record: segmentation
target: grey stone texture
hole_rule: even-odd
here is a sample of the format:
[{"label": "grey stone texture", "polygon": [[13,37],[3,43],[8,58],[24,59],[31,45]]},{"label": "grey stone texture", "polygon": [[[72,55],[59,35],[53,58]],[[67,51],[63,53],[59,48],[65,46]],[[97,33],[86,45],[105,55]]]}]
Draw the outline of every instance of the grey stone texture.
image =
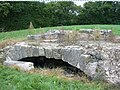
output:
[{"label": "grey stone texture", "polygon": [[4,61],[4,50],[2,49],[0,49],[0,63],[2,64]]},{"label": "grey stone texture", "polygon": [[30,71],[28,70],[34,69],[33,63],[32,62],[28,62],[16,61],[4,61],[3,65],[10,66],[11,67],[15,67],[21,70],[26,71]]},{"label": "grey stone texture", "polygon": [[[70,64],[71,65],[76,67],[83,71],[84,73],[93,79],[101,79],[106,80],[113,83],[120,83],[120,44],[106,43],[101,42],[100,46],[98,48],[98,43],[93,42],[89,42],[89,44],[87,44],[84,42],[80,42],[80,44],[76,46],[60,46],[59,44],[53,43],[41,43],[41,45],[37,46],[29,45],[28,43],[22,42],[20,43],[18,43],[12,46],[9,46],[5,48],[4,49],[6,57],[6,62],[5,60],[4,64],[9,66],[9,64],[12,65],[14,64],[20,67],[25,70],[29,70],[33,68],[33,64],[25,62],[25,63],[17,61],[20,59],[28,57],[40,56],[44,56],[48,58],[51,58],[60,59]],[[31,67],[28,66],[31,65]]]},{"label": "grey stone texture", "polygon": [[27,39],[32,41],[36,40],[37,42],[38,40],[41,41],[49,42],[47,41],[51,42],[55,42],[62,43],[66,41],[69,41],[70,38],[72,41],[72,42],[76,42],[76,40],[89,40],[87,41],[92,40],[98,40],[109,41],[120,42],[120,38],[118,37],[114,37],[114,39],[110,37],[113,37],[112,30],[102,30],[86,29],[80,29],[80,31],[64,30],[50,30],[45,33],[41,34],[33,35],[29,35],[28,34]]},{"label": "grey stone texture", "polygon": [[[114,43],[107,41],[109,42],[104,42],[112,35],[112,31],[110,30],[101,30],[99,31],[101,38],[100,36],[100,40],[96,40],[95,37],[95,30],[91,29],[83,29],[79,31],[81,32],[77,32],[78,36],[77,37],[77,42],[72,45],[71,44],[67,45],[65,43],[65,35],[70,34],[68,33],[73,33],[73,31],[67,30],[53,30],[46,32],[48,33],[37,35],[28,35],[28,41],[24,42],[21,42],[16,44],[12,46],[8,46],[5,48],[4,49],[6,60],[4,63],[4,64],[9,66],[9,64],[13,63],[20,67],[24,69],[29,70],[29,64],[21,62],[20,63],[20,65],[18,60],[19,60],[23,58],[30,57],[44,56],[47,58],[51,58],[60,59],[81,70],[87,75],[93,79],[102,80],[106,80],[113,83],[120,83],[120,43]],[[34,45],[29,43],[31,43],[35,42],[38,44]],[[30,68],[34,68],[32,67],[34,66],[30,67]],[[33,41],[31,42],[29,42],[29,41]]]}]

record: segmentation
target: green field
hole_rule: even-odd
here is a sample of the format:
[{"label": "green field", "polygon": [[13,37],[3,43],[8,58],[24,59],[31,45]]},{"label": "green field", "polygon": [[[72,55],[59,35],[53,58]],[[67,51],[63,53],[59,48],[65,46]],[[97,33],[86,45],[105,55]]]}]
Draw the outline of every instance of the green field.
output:
[{"label": "green field", "polygon": [[[0,65],[0,90],[120,90],[120,89],[116,88],[117,89],[110,87],[112,86],[108,86],[108,84],[99,82],[100,83],[92,81],[88,82],[84,82],[76,80],[71,80],[60,78],[55,77],[57,76],[47,76],[35,73],[33,74],[28,73],[14,69],[13,69]],[[26,36],[30,34],[38,34],[44,31],[46,32],[48,30],[62,29],[67,30],[73,30],[88,29],[86,28],[92,29],[96,28],[105,29],[112,29],[114,34],[116,35],[120,35],[120,25],[72,25],[74,26],[70,26],[52,27],[40,28],[33,30],[35,31],[29,32],[29,30],[28,29],[24,30],[14,31],[10,32],[6,32],[0,33],[0,43],[4,42],[4,41],[13,39],[16,40],[22,40],[26,39]]]},{"label": "green field", "polygon": [[[71,26],[63,26],[55,27],[51,27],[41,28],[43,29],[39,28],[35,29],[33,33],[32,31],[32,34],[37,34],[41,32],[41,30],[44,31],[57,29],[72,30],[88,29],[97,29],[95,28],[104,29],[112,29],[114,34],[116,35],[120,35],[120,25],[75,25]],[[29,30],[27,29],[25,30],[21,30],[17,31],[7,32],[0,33],[0,40],[1,42],[8,39],[16,39],[14,40],[21,39],[25,39],[28,34],[29,34]]]},{"label": "green field", "polygon": [[84,82],[72,80],[59,78],[59,79],[55,76],[47,76],[39,74],[35,74],[34,72],[34,74],[26,73],[22,71],[20,71],[17,69],[13,69],[6,67],[2,65],[0,65],[0,90],[111,90],[106,88],[108,87],[104,86],[106,85],[102,83],[90,82]]}]

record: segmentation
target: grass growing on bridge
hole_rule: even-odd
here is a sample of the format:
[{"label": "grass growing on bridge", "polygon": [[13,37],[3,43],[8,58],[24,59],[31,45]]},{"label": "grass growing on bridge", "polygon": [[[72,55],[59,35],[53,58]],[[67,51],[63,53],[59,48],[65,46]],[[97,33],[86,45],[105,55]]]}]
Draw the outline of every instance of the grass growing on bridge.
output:
[{"label": "grass growing on bridge", "polygon": [[37,74],[34,73],[34,74],[27,73],[20,71],[16,69],[12,69],[4,66],[2,65],[0,65],[0,90],[105,90],[105,85],[104,85],[100,83],[91,82],[87,83],[83,82],[70,80],[59,78],[58,78],[55,76],[48,76]]},{"label": "grass growing on bridge", "polygon": [[[57,29],[72,30],[88,29],[93,29],[97,28],[102,29],[112,29],[114,34],[116,35],[120,35],[120,25],[73,25],[71,26],[66,26],[52,27],[48,27],[41,29],[40,28],[34,29],[34,31],[29,34],[37,34],[38,34],[42,32],[44,29],[44,31]],[[1,42],[7,40],[11,39],[18,40],[22,40],[26,38],[26,37],[29,33],[29,30],[27,29],[25,30],[21,30],[17,31],[7,32],[0,33],[0,40]]]}]

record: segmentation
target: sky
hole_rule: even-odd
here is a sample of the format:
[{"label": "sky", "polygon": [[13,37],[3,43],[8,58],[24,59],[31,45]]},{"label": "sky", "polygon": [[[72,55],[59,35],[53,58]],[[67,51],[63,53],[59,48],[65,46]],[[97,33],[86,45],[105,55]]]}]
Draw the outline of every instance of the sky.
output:
[{"label": "sky", "polygon": [[[65,0],[0,0],[1,1],[43,1],[47,2],[54,1],[63,1]],[[82,5],[88,0],[82,0],[84,1],[80,0],[74,0],[73,1],[77,6],[78,5],[84,6]],[[71,1],[73,0],[66,0],[65,1]]]},{"label": "sky", "polygon": [[74,1],[75,4],[83,6],[83,4],[87,1]]},{"label": "sky", "polygon": [[[74,0],[72,1],[77,5],[79,5],[83,6],[83,4],[87,1],[82,0],[84,1],[76,1],[78,0],[74,1]],[[50,0],[52,1],[56,1],[58,0]],[[58,1],[63,1],[64,0],[60,0]],[[44,1],[47,2],[51,2],[49,1]],[[67,0],[65,1],[69,1],[71,0]]]},{"label": "sky", "polygon": [[[50,2],[50,1],[73,1],[75,4],[83,6],[83,5],[87,0],[0,0],[0,1],[40,1],[41,2],[41,1]],[[89,0],[88,1],[89,1]]]}]

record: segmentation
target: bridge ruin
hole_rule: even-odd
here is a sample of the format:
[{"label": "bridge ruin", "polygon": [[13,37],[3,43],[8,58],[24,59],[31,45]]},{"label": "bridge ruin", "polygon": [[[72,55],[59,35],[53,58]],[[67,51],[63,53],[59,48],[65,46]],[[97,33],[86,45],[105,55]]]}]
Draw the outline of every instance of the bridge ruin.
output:
[{"label": "bridge ruin", "polygon": [[[31,62],[30,63],[28,59],[28,62],[22,61],[20,60],[23,59],[32,57],[43,57],[48,59],[52,59],[52,58],[57,61],[57,60],[61,60],[71,65],[84,72],[85,74],[93,79],[104,80],[117,84],[118,83],[120,83],[120,43],[114,43],[107,41],[103,41],[108,39],[108,35],[110,35],[112,31],[101,31],[100,34],[101,37],[97,38],[98,39],[94,41],[95,38],[89,36],[89,40],[85,41],[82,36],[78,39],[78,32],[76,33],[69,31],[71,36],[71,38],[74,33],[74,38],[70,39],[73,41],[68,40],[68,37],[66,41],[66,37],[63,38],[65,32],[62,31],[54,31],[54,33],[52,32],[45,33],[44,35],[29,35],[28,37],[28,41],[23,42],[19,42],[12,46],[8,46],[4,49],[6,57],[6,61],[4,61],[4,65],[10,66],[12,65],[16,65],[20,67],[21,69],[26,70],[30,70],[34,68],[34,64],[36,63]],[[90,36],[93,31],[90,30],[84,31],[84,29],[82,33],[86,33],[87,32]],[[106,36],[102,33],[104,32],[106,35]],[[66,32],[67,34],[68,32],[68,31]],[[42,60],[42,58],[41,59],[38,60]]]}]

